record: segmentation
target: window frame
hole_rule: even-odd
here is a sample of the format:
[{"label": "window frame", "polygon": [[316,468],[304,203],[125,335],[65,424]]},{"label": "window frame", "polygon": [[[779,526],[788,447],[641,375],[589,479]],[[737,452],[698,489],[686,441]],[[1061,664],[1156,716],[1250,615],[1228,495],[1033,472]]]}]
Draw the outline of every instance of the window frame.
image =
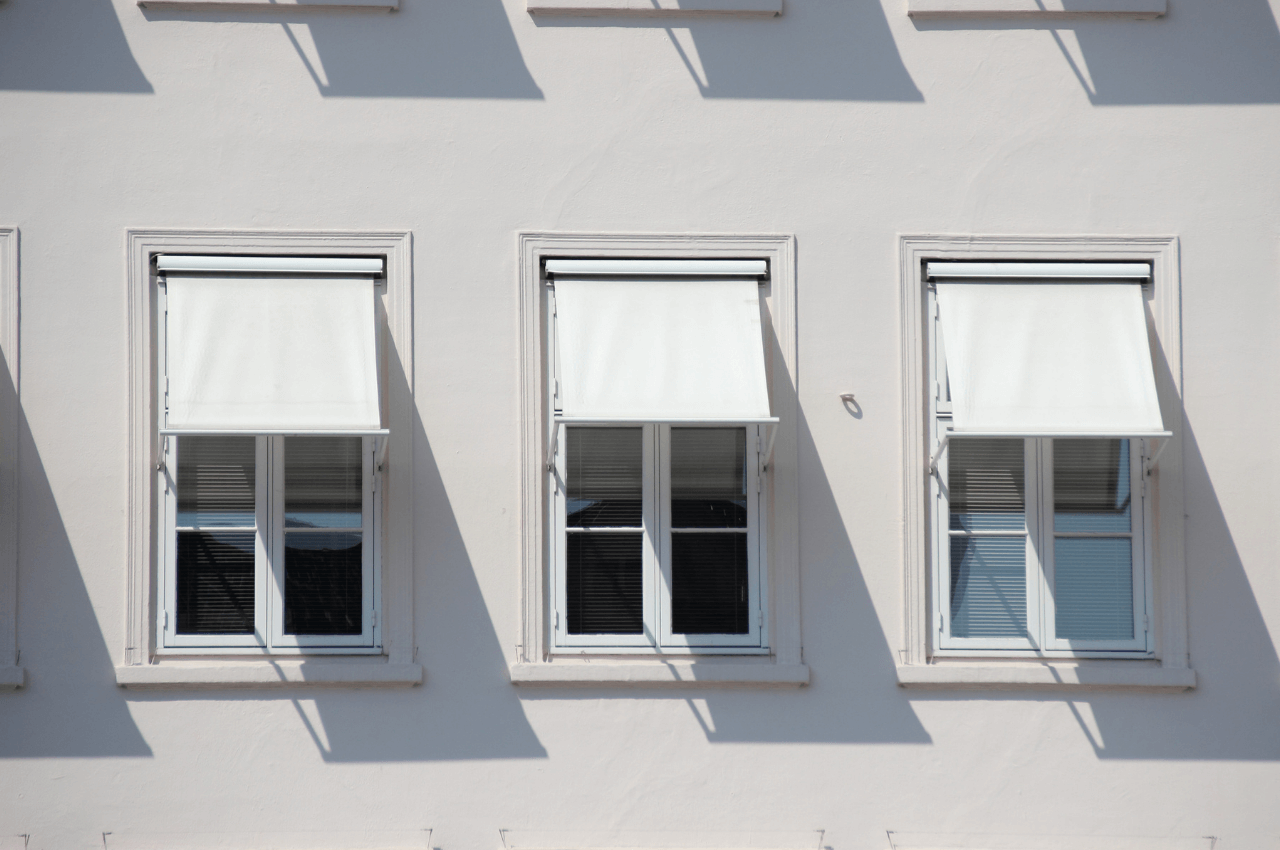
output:
[{"label": "window frame", "polygon": [[723,533],[742,533],[747,537],[749,631],[744,635],[714,634],[687,636],[671,632],[671,561],[670,438],[671,424],[650,423],[641,425],[597,426],[642,429],[642,566],[644,631],[640,635],[569,634],[567,628],[567,534],[565,500],[567,432],[574,426],[560,427],[554,468],[548,471],[552,526],[549,576],[552,632],[551,653],[583,655],[605,651],[611,654],[759,654],[768,652],[768,635],[764,623],[767,606],[761,577],[765,570],[766,536],[760,520],[764,495],[760,482],[760,457],[763,426],[735,426],[730,423],[676,427],[740,428],[746,429],[748,525],[745,531],[717,530]]},{"label": "window frame", "polygon": [[[809,672],[803,661],[800,634],[797,494],[795,289],[794,238],[782,235],[519,233],[521,360],[521,597],[518,639],[509,672],[514,685],[580,684],[791,687],[808,684]],[[650,649],[628,653],[605,647],[596,652],[557,652],[554,648],[550,577],[553,500],[548,484],[547,458],[552,429],[549,385],[554,382],[553,343],[547,321],[552,297],[542,273],[543,260],[557,258],[644,259],[767,259],[771,277],[762,287],[766,363],[774,414],[780,418],[769,473],[761,483],[768,508],[760,517],[769,568],[760,575],[761,599],[767,601],[762,630],[768,645],[744,651],[740,648],[656,653]]]},{"label": "window frame", "polygon": [[[903,428],[904,604],[898,680],[903,687],[944,688],[1118,688],[1184,690],[1196,686],[1187,645],[1182,438],[1183,434],[1180,297],[1177,237],[1157,236],[1014,237],[909,235],[899,237]],[[1143,261],[1152,264],[1152,280],[1144,289],[1156,382],[1164,421],[1173,434],[1161,449],[1158,464],[1142,477],[1147,505],[1144,533],[1150,579],[1147,586],[1150,647],[1141,657],[1124,658],[1125,653],[1064,650],[1036,654],[1001,651],[948,651],[938,647],[935,615],[936,511],[931,496],[930,460],[935,450],[935,370],[940,352],[931,339],[932,310],[924,264],[928,260],[1001,261]]]},{"label": "window frame", "polygon": [[[130,230],[126,232],[129,322],[129,448],[127,602],[124,642],[116,668],[117,683],[126,687],[189,687],[205,685],[415,685],[424,679],[414,644],[413,597],[413,552],[414,548],[412,239],[408,232],[305,232],[186,230]],[[385,267],[383,282],[377,289],[384,422],[390,431],[375,500],[382,524],[376,531],[381,557],[375,568],[380,638],[377,648],[296,647],[262,659],[262,648],[248,652],[194,647],[184,652],[164,652],[156,624],[162,613],[159,540],[164,496],[156,474],[163,444],[158,431],[158,370],[161,366],[160,285],[153,259],[160,253],[265,256],[382,257]],[[340,656],[354,653],[364,656],[323,663],[321,656]]]},{"label": "window frame", "polygon": [[17,537],[20,400],[19,295],[19,230],[15,227],[0,227],[0,356],[3,360],[0,376],[0,691],[20,689],[25,685],[25,670],[20,664],[20,647],[18,643],[18,556]]}]

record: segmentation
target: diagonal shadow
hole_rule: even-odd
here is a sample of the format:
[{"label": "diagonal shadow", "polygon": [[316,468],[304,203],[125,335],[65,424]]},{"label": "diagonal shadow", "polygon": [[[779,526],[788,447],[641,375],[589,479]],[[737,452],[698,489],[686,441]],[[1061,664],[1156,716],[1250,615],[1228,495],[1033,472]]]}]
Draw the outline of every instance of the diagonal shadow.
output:
[{"label": "diagonal shadow", "polygon": [[0,5],[0,90],[83,92],[153,93],[153,88],[135,61],[116,14],[109,0],[42,0],[38,2],[11,2]]}]

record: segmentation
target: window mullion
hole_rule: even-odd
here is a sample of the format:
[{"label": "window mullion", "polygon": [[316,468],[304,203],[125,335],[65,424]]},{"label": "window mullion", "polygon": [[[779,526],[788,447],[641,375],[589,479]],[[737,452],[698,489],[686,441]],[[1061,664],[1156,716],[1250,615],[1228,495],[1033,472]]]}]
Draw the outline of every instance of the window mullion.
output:
[{"label": "window mullion", "polygon": [[646,437],[644,443],[648,456],[644,460],[645,515],[643,520],[645,531],[645,577],[644,586],[648,591],[644,600],[645,630],[654,646],[661,647],[670,624],[670,539],[667,531],[670,525],[669,426],[658,424],[645,425]]},{"label": "window mullion", "polygon": [[275,650],[282,623],[283,603],[280,594],[282,576],[278,574],[283,548],[282,496],[283,484],[282,466],[283,462],[282,442],[284,437],[256,437],[257,455],[257,512],[259,529],[256,559],[259,591],[255,606],[255,627],[262,641],[271,649]]}]

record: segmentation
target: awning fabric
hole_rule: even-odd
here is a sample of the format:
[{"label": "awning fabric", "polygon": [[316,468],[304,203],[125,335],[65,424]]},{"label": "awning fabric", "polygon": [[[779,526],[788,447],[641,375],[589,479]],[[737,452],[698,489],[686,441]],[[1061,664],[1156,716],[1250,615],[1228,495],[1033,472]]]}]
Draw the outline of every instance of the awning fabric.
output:
[{"label": "awning fabric", "polygon": [[183,274],[173,270],[167,274],[167,308],[166,359],[168,382],[168,429],[228,431],[375,431],[381,428],[376,356],[374,279],[370,276],[337,275]]},{"label": "awning fabric", "polygon": [[939,281],[935,288],[951,391],[954,433],[1081,436],[1159,436],[1165,434],[1157,397],[1140,283],[1098,283]]},{"label": "awning fabric", "polygon": [[691,274],[650,277],[615,273],[609,279],[555,276],[560,392],[563,422],[575,419],[636,422],[707,421],[733,422],[772,421],[766,377],[758,284],[757,279],[706,277]]}]

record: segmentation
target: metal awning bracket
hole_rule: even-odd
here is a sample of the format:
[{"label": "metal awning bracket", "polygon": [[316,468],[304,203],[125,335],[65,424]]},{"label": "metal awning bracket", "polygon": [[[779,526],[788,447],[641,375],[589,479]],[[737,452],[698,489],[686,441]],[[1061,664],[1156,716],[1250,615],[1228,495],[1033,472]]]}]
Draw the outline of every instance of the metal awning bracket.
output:
[{"label": "metal awning bracket", "polygon": [[950,430],[942,434],[943,435],[932,455],[929,462],[929,468],[930,474],[938,474],[938,464],[942,454],[946,450],[951,434]]}]

